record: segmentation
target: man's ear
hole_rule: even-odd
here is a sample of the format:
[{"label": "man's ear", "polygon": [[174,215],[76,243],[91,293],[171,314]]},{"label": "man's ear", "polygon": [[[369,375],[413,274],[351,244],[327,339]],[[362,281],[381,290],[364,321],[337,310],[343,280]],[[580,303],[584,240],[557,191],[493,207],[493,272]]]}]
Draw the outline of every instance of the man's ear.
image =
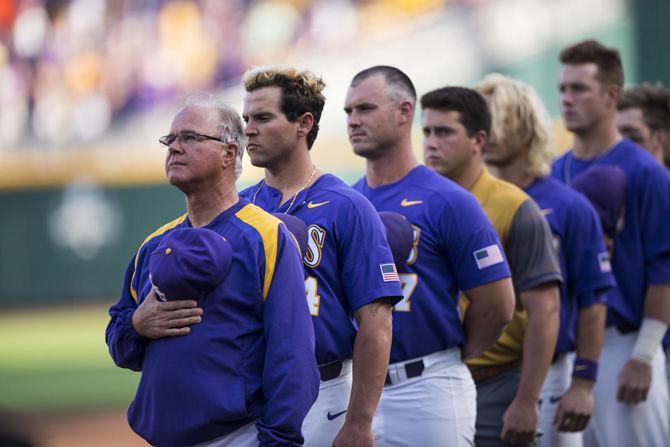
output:
[{"label": "man's ear", "polygon": [[414,113],[414,108],[413,104],[409,101],[401,101],[398,107],[399,115],[398,124],[403,124],[408,122],[412,124]]},{"label": "man's ear", "polygon": [[228,168],[230,166],[235,164],[240,148],[234,143],[226,143],[224,149],[222,153],[222,164],[224,168]]},{"label": "man's ear", "polygon": [[488,134],[484,130],[480,130],[475,133],[472,137],[474,140],[475,145],[480,153],[484,150],[483,149],[487,142],[488,138]]},{"label": "man's ear", "polygon": [[609,84],[605,89],[605,93],[606,93],[611,102],[612,107],[616,109],[616,107],[622,91],[622,87],[618,85],[614,84]]},{"label": "man's ear", "polygon": [[298,126],[297,131],[297,135],[299,138],[306,137],[312,129],[315,123],[314,116],[310,112],[306,112],[297,119]]},{"label": "man's ear", "polygon": [[669,144],[670,140],[670,131],[666,129],[659,129],[652,131],[652,138],[657,145],[661,148],[667,148]]}]

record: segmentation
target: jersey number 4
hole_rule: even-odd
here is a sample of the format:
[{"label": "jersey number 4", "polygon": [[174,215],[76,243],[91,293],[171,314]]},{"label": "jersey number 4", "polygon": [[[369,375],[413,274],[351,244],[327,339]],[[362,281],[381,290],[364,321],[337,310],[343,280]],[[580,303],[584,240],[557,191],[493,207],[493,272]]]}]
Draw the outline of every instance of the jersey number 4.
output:
[{"label": "jersey number 4", "polygon": [[307,302],[311,315],[316,317],[319,313],[320,295],[318,295],[318,279],[310,276],[305,281],[306,294]]}]

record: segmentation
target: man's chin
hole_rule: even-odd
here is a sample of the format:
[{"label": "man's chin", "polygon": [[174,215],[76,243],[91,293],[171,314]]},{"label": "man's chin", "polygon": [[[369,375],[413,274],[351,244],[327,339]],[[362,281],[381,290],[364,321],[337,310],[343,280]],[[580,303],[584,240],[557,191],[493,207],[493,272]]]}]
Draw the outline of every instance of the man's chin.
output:
[{"label": "man's chin", "polygon": [[573,133],[579,133],[586,127],[573,120],[565,119],[563,123],[566,130]]},{"label": "man's chin", "polygon": [[443,176],[447,176],[447,169],[442,165],[438,163],[425,162],[426,166],[435,172]]},{"label": "man's chin", "polygon": [[488,165],[495,166],[499,166],[502,164],[500,159],[499,159],[494,156],[486,156],[486,155],[482,157],[483,162]]},{"label": "man's chin", "polygon": [[250,163],[255,167],[264,168],[268,167],[269,164],[267,159],[260,157],[250,157]]},{"label": "man's chin", "polygon": [[377,149],[378,148],[365,145],[357,144],[352,144],[352,148],[355,155],[368,159],[375,159],[382,155]]},{"label": "man's chin", "polygon": [[168,182],[170,185],[175,187],[181,191],[186,194],[188,191],[188,183],[182,179],[179,178],[175,176],[169,176],[168,178]]}]

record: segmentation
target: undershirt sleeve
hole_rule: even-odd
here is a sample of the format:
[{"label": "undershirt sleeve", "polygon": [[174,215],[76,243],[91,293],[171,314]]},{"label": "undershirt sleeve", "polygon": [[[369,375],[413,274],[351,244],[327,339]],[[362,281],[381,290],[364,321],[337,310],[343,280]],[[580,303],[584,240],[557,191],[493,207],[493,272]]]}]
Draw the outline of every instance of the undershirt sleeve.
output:
[{"label": "undershirt sleeve", "polygon": [[527,200],[518,209],[512,221],[507,240],[505,250],[512,273],[513,284],[517,295],[524,292],[549,282],[562,282],[562,278],[559,261],[553,244],[551,231],[548,224],[533,200]]}]

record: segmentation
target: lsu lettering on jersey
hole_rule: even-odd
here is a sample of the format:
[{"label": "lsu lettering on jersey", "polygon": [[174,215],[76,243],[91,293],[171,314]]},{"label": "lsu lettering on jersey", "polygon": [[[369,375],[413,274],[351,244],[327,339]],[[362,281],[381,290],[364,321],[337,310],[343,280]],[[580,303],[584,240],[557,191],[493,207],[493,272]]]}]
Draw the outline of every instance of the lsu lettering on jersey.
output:
[{"label": "lsu lettering on jersey", "polygon": [[128,411],[128,421],[133,430],[153,445],[172,447],[198,444],[226,435],[255,420],[261,445],[302,445],[301,423],[317,396],[319,383],[317,366],[313,355],[314,337],[310,316],[304,305],[303,273],[295,241],[280,221],[242,198],[238,203],[219,214],[205,227],[225,237],[231,245],[233,254],[230,270],[224,282],[198,302],[203,312],[202,322],[191,326],[189,335],[151,340],[138,334],[132,324],[132,315],[152,289],[149,274],[149,258],[164,236],[174,229],[191,227],[186,215],[165,225],[148,236],[127,268],[120,301],[110,308],[111,319],[106,332],[106,342],[117,366],[143,372],[135,397]]},{"label": "lsu lettering on jersey", "polygon": [[604,245],[603,235],[598,216],[592,206],[585,197],[550,177],[538,178],[524,190],[532,197],[539,206],[551,229],[558,254],[563,280],[560,286],[560,326],[556,349],[557,354],[574,351],[576,340],[575,330],[579,309],[598,303],[606,303],[604,292],[615,285],[610,265],[609,256]]},{"label": "lsu lettering on jersey", "polygon": [[601,156],[590,160],[576,159],[570,150],[552,164],[552,176],[558,180],[569,185],[575,176],[594,165],[601,164],[618,166],[627,176],[627,185],[623,228],[614,240],[614,251],[611,263],[617,286],[607,292],[608,314],[608,325],[614,324],[632,329],[636,329],[640,327],[647,285],[670,284],[670,232],[667,228],[670,217],[670,178],[662,167],[644,150],[629,140],[623,139]]},{"label": "lsu lettering on jersey", "polygon": [[332,174],[323,174],[311,186],[298,193],[290,211],[291,199],[280,205],[282,193],[262,181],[240,193],[268,212],[289,212],[303,220],[308,228],[308,243],[303,262],[307,275],[305,283],[307,301],[313,318],[316,343],[316,357],[319,365],[352,357],[356,329],[352,317],[354,313],[363,306],[383,297],[390,297],[394,304],[403,297],[397,276],[392,274],[395,269],[392,256],[386,240],[385,229],[376,211],[366,199]]},{"label": "lsu lettering on jersey", "polygon": [[406,266],[399,271],[405,297],[394,307],[391,363],[404,361],[464,344],[464,334],[458,309],[458,290],[467,290],[511,275],[496,234],[475,198],[462,188],[424,166],[418,166],[399,181],[370,189],[364,177],[352,187],[366,196],[378,211],[393,211],[406,216],[414,228],[414,244]]}]

